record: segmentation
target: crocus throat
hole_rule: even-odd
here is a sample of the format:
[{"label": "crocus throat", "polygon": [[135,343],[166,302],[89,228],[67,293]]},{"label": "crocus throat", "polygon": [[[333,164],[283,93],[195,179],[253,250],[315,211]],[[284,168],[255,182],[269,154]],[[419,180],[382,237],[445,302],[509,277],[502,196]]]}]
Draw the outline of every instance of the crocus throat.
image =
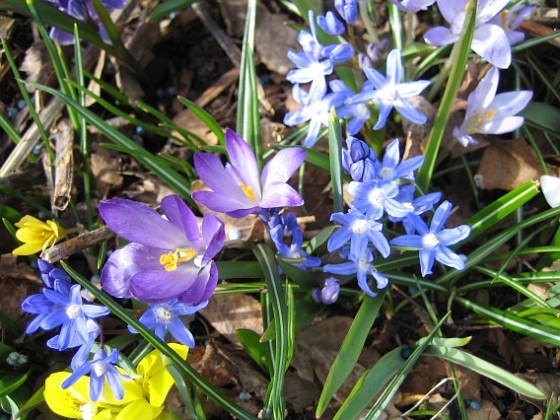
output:
[{"label": "crocus throat", "polygon": [[256,201],[256,197],[255,193],[251,187],[247,185],[240,181],[239,184],[239,185],[243,191],[247,198],[248,198],[252,201]]},{"label": "crocus throat", "polygon": [[468,127],[467,127],[466,131],[471,132],[477,132],[481,124],[494,118],[496,112],[495,109],[491,108],[483,114],[482,115],[482,111],[477,112],[473,117],[471,121],[474,123]]},{"label": "crocus throat", "polygon": [[187,261],[193,258],[197,255],[196,251],[194,249],[178,248],[174,252],[170,252],[166,254],[162,254],[160,257],[160,263],[164,266],[167,271],[174,271],[177,267],[178,263],[182,262]]}]

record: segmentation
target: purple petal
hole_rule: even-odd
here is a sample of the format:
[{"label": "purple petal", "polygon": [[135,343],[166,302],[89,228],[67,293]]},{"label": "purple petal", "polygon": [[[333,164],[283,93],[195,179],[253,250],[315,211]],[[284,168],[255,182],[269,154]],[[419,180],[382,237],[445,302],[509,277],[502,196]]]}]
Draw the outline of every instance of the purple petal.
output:
[{"label": "purple petal", "polygon": [[178,195],[173,194],[163,198],[161,202],[161,207],[168,220],[183,231],[188,240],[194,248],[199,248],[203,245],[200,241],[200,237],[198,223],[197,219],[190,209]]},{"label": "purple petal", "polygon": [[465,119],[470,119],[473,115],[477,114],[480,110],[488,108],[493,101],[495,97],[499,81],[499,70],[493,66],[481,80],[474,91],[469,95]]},{"label": "purple petal", "polygon": [[259,207],[263,208],[286,207],[294,207],[303,205],[304,201],[297,191],[287,184],[283,183],[272,183],[267,186],[268,187],[259,203]]},{"label": "purple petal", "polygon": [[479,126],[477,132],[484,134],[502,134],[510,132],[515,130],[522,126],[524,122],[524,117],[518,116],[511,116],[509,117],[499,118],[488,121]]},{"label": "purple petal", "polygon": [[511,63],[511,48],[506,35],[503,29],[497,25],[489,24],[485,24],[475,29],[471,47],[473,51],[498,68],[508,68]]},{"label": "purple petal", "polygon": [[255,204],[239,200],[237,197],[225,195],[222,193],[207,191],[197,191],[192,194],[193,199],[199,202],[206,207],[214,211],[222,213],[227,213],[241,209],[253,208]]},{"label": "purple petal", "polygon": [[457,16],[465,11],[465,8],[467,4],[468,0],[455,0],[451,1],[447,0],[438,0],[437,3],[441,13],[445,20],[450,23],[454,21]]},{"label": "purple petal", "polygon": [[259,177],[259,171],[255,156],[253,151],[246,141],[243,139],[236,133],[230,129],[227,129],[225,135],[225,142],[228,155],[232,166],[241,180],[248,186],[252,188],[255,194],[258,196],[260,192]]},{"label": "purple petal", "polygon": [[146,205],[131,200],[123,199],[102,200],[99,206],[99,211],[106,224],[118,235],[132,242],[136,242],[148,246],[166,249],[173,249],[184,245],[185,239],[183,232],[170,222],[166,220],[153,209]]},{"label": "purple petal", "polygon": [[477,9],[476,22],[477,26],[483,24],[487,22],[499,13],[505,7],[506,7],[510,0],[479,0]]},{"label": "purple petal", "polygon": [[160,269],[162,266],[159,260],[163,250],[147,247],[137,243],[131,243],[120,249],[113,252],[101,271],[100,280],[101,287],[108,293],[113,296],[119,298],[130,298],[130,278],[135,274],[142,270],[153,269]]},{"label": "purple petal", "polygon": [[[451,44],[457,41],[461,37],[457,34],[453,34],[449,28],[441,26],[437,26],[427,31],[424,35],[424,39],[428,44],[438,46]],[[453,3],[452,1],[447,3]]]},{"label": "purple petal", "polygon": [[223,222],[215,216],[211,214],[206,214],[203,219],[202,226],[202,232],[204,241],[207,247],[202,260],[201,265],[205,265],[209,261],[223,248],[225,237],[225,231]]},{"label": "purple petal", "polygon": [[295,147],[281,150],[271,159],[267,163],[263,169],[261,177],[261,181],[263,186],[263,190],[267,189],[269,184],[276,183],[286,183],[292,175],[302,164],[306,157],[306,153],[305,149]]},{"label": "purple petal", "polygon": [[521,91],[517,92],[507,92],[496,95],[490,106],[495,112],[495,116],[511,116],[516,114],[526,107],[532,97],[533,93],[532,91]]}]

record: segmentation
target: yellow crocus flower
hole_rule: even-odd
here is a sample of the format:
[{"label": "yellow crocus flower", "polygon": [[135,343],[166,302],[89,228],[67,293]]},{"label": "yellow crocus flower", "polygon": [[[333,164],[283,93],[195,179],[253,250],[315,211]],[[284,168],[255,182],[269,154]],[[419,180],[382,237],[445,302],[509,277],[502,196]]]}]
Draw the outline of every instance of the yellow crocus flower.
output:
[{"label": "yellow crocus flower", "polygon": [[[89,401],[89,377],[85,376],[80,378],[75,384],[64,390],[60,386],[72,373],[68,372],[55,372],[46,379],[44,397],[49,407],[54,413],[69,418],[75,418],[95,420],[149,420],[156,419],[162,413],[164,401],[174,382],[172,377],[165,367],[171,363],[169,359],[161,354],[158,350],[154,350],[142,359],[137,367],[137,375],[132,375],[132,381],[123,381],[124,395],[122,400],[116,399],[108,386],[104,388],[101,398],[95,402]],[[186,361],[188,353],[188,347],[180,344],[170,343],[170,347]]]},{"label": "yellow crocus flower", "polygon": [[32,216],[27,215],[14,225],[19,228],[16,232],[16,238],[24,244],[11,251],[13,254],[18,256],[31,255],[44,250],[66,236],[66,231],[54,221],[48,220],[44,222]]}]

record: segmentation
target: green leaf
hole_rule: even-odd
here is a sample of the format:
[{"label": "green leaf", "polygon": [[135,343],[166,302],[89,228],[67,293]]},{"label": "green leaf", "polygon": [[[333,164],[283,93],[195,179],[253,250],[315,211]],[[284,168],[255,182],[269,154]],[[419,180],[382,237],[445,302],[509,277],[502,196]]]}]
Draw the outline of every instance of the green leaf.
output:
[{"label": "green leaf", "polygon": [[263,165],[262,142],[260,127],[259,105],[258,98],[258,86],[254,61],[255,33],[257,2],[256,0],[248,0],[241,61],[238,100],[237,133],[250,145],[254,152],[260,169]]},{"label": "green leaf", "polygon": [[322,392],[316,410],[316,417],[320,417],[324,412],[333,396],[346,380],[354,368],[373,324],[384,300],[386,292],[384,289],[376,298],[365,297],[354,319],[337,355],[334,360],[324,384]]},{"label": "green leaf", "polygon": [[268,372],[269,368],[267,364],[266,349],[266,345],[261,342],[260,339],[261,337],[255,331],[247,329],[238,329],[235,334],[237,339],[240,343],[245,349],[250,357],[262,368],[264,372]]},{"label": "green leaf", "polygon": [[424,355],[438,357],[460,365],[491,379],[509,388],[518,393],[530,398],[542,400],[546,399],[544,393],[532,384],[497,366],[484,360],[459,349],[445,346],[435,345],[429,345],[425,350]]},{"label": "green leaf", "polygon": [[515,211],[535,196],[539,194],[538,182],[534,181],[528,181],[496,200],[478,212],[466,221],[466,224],[470,225],[472,229],[469,239],[471,239],[483,232],[485,232],[491,227]]},{"label": "green leaf", "polygon": [[560,132],[560,111],[558,108],[547,103],[537,102],[532,101],[518,114],[526,118],[528,123],[532,123],[538,127],[555,133]]},{"label": "green leaf", "polygon": [[202,108],[197,105],[193,102],[183,97],[178,97],[179,101],[189,109],[215,134],[218,139],[220,145],[225,146],[224,137],[224,132],[222,128],[218,122],[206,111]]},{"label": "green leaf", "polygon": [[331,109],[328,123],[329,143],[330,172],[333,195],[334,209],[335,213],[344,211],[342,183],[342,136],[340,123],[333,106]]},{"label": "green leaf", "polygon": [[[129,154],[136,159],[150,170],[171,188],[192,204],[194,203],[191,197],[190,192],[184,177],[173,170],[166,164],[162,164],[160,160],[155,156],[145,157],[146,150],[124,135],[114,128],[110,126],[101,118],[91,111],[79,105],[70,98],[49,87],[34,83],[28,83],[29,85],[37,88],[57,97],[67,105],[74,109],[108,138],[112,141],[128,150]],[[136,157],[135,154],[142,154],[145,155]]]},{"label": "green leaf", "polygon": [[453,48],[452,54],[450,59],[452,63],[450,77],[447,84],[434,121],[433,127],[429,135],[424,155],[425,159],[423,164],[419,169],[416,181],[419,189],[425,192],[429,191],[429,187],[431,179],[435,166],[441,143],[455,97],[463,77],[468,59],[475,26],[477,0],[469,0],[466,6],[466,11],[463,25],[463,29],[459,39]]},{"label": "green leaf", "polygon": [[511,330],[543,342],[549,343],[560,347],[560,337],[557,329],[537,324],[528,320],[502,310],[488,306],[460,297],[456,297],[455,300],[460,303],[468,309],[471,310],[489,321],[500,325]]},{"label": "green leaf", "polygon": [[3,397],[13,392],[25,383],[28,379],[32,371],[28,370],[24,372],[18,371],[10,372],[3,375],[0,379],[0,397]]}]

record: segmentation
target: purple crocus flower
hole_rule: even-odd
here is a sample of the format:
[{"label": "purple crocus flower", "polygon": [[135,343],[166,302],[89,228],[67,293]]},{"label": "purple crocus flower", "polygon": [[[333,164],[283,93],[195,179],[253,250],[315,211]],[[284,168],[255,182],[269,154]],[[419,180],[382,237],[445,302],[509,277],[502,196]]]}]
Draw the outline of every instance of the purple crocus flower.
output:
[{"label": "purple crocus flower", "polygon": [[[78,20],[86,23],[91,21],[98,25],[100,37],[105,43],[110,43],[110,39],[105,29],[101,24],[99,18],[91,0],[46,0],[50,3],[56,6],[58,10],[71,16]],[[74,43],[74,35],[58,28],[52,27],[50,33],[50,37],[54,39],[61,45],[69,45]],[[109,11],[113,9],[122,9],[126,3],[125,0],[101,0],[102,5]]]},{"label": "purple crocus flower", "polygon": [[124,396],[124,389],[122,383],[122,379],[128,380],[131,378],[118,371],[115,366],[118,362],[118,357],[119,353],[117,349],[113,349],[109,355],[106,354],[104,349],[100,349],[95,352],[93,359],[84,363],[75,370],[61,385],[61,389],[67,389],[77,382],[79,378],[88,374],[90,375],[89,397],[92,402],[98,401],[102,395],[106,379],[113,394],[118,400],[122,400]]},{"label": "purple crocus flower", "polygon": [[539,4],[535,4],[527,5],[519,4],[508,10],[503,10],[497,15],[491,19],[489,23],[499,25],[505,32],[511,47],[520,43],[525,39],[525,33],[521,31],[516,30],[526,18]]},{"label": "purple crocus flower", "polygon": [[224,166],[219,157],[209,153],[194,153],[194,164],[199,176],[212,191],[198,191],[192,194],[193,198],[213,211],[225,213],[232,217],[243,217],[252,213],[257,213],[262,209],[298,206],[303,205],[303,199],[287,182],[291,176],[305,160],[306,152],[303,148],[291,148],[280,150],[264,167],[260,175],[255,155],[249,145],[238,135],[234,131],[227,129],[225,136],[226,149],[231,163]]},{"label": "purple crocus flower", "polygon": [[313,289],[312,294],[313,299],[317,302],[325,305],[329,305],[337,301],[339,296],[340,290],[340,281],[334,277],[330,277],[325,280],[324,286],[321,289],[317,288]]},{"label": "purple crocus flower", "polygon": [[501,134],[513,131],[520,127],[524,122],[524,117],[514,115],[527,106],[532,97],[533,91],[515,91],[496,94],[499,81],[499,70],[493,66],[479,83],[475,90],[468,96],[465,118],[462,124],[454,129],[453,136],[464,146],[477,143],[476,139],[471,136],[476,133],[485,134]]},{"label": "purple crocus flower", "polygon": [[330,237],[327,244],[327,249],[331,252],[342,247],[350,241],[350,249],[349,258],[353,261],[360,261],[366,253],[370,242],[385,258],[390,254],[390,248],[389,243],[382,232],[384,226],[353,208],[350,208],[347,213],[336,213],[332,214],[331,219],[341,225]]},{"label": "purple crocus flower", "polygon": [[112,253],[101,273],[100,282],[103,289],[113,296],[120,298],[135,298],[142,301],[153,303],[165,302],[175,298],[184,304],[195,306],[209,299],[215,289],[218,278],[217,268],[212,259],[223,247],[225,236],[223,223],[214,215],[206,214],[203,218],[200,231],[197,219],[178,195],[170,195],[163,198],[161,205],[165,218],[147,205],[125,199],[114,199],[102,201],[99,206],[100,215],[114,232],[132,243]]},{"label": "purple crocus flower", "polygon": [[371,83],[367,85],[367,88],[346,101],[346,104],[353,105],[372,101],[374,106],[379,108],[379,115],[378,120],[374,127],[375,131],[381,129],[385,124],[391,109],[394,107],[401,115],[415,123],[422,124],[427,121],[427,117],[414,108],[407,98],[419,95],[431,82],[424,80],[409,82],[402,82],[404,75],[404,69],[402,62],[401,52],[394,48],[389,54],[387,58],[387,76],[385,76],[375,69],[366,67],[362,69],[368,79]]},{"label": "purple crocus flower", "polygon": [[435,260],[439,261],[445,265],[461,270],[465,268],[465,263],[462,258],[451,250],[449,246],[454,245],[467,238],[471,231],[471,227],[467,225],[463,225],[452,229],[444,229],[444,225],[451,211],[452,206],[449,201],[445,201],[436,209],[429,228],[426,224],[420,217],[413,214],[409,215],[414,226],[419,235],[402,235],[392,240],[390,244],[399,246],[419,249],[420,263],[422,276],[425,277],[430,274]]},{"label": "purple crocus flower", "polygon": [[[505,68],[509,67],[511,63],[511,47],[505,32],[501,26],[490,21],[508,4],[510,0],[479,0],[477,6],[475,26],[471,47],[473,51],[496,67]],[[468,0],[438,0],[437,2],[441,13],[445,20],[451,24],[450,28],[440,26],[432,28],[425,33],[424,38],[428,44],[439,46],[454,43],[459,39],[463,26]]]},{"label": "purple crocus flower", "polygon": [[[164,341],[166,331],[168,330],[174,339],[190,348],[195,347],[195,341],[192,334],[179,317],[193,314],[207,306],[208,301],[205,301],[196,306],[187,306],[174,299],[167,302],[150,305],[148,310],[138,320],[148,328],[154,330],[155,335]],[[129,331],[134,334],[138,333],[133,327],[128,326]]]},{"label": "purple crocus flower", "polygon": [[391,2],[397,6],[402,11],[410,13],[414,13],[420,10],[427,10],[429,6],[431,6],[437,0],[391,0]]},{"label": "purple crocus flower", "polygon": [[369,296],[373,297],[377,296],[377,293],[373,292],[368,282],[368,277],[372,276],[376,283],[376,289],[379,290],[386,288],[389,282],[388,278],[384,275],[376,270],[372,264],[374,258],[371,250],[368,250],[364,256],[357,262],[353,261],[337,264],[328,264],[324,266],[323,271],[326,272],[341,275],[356,275],[359,287]]}]

